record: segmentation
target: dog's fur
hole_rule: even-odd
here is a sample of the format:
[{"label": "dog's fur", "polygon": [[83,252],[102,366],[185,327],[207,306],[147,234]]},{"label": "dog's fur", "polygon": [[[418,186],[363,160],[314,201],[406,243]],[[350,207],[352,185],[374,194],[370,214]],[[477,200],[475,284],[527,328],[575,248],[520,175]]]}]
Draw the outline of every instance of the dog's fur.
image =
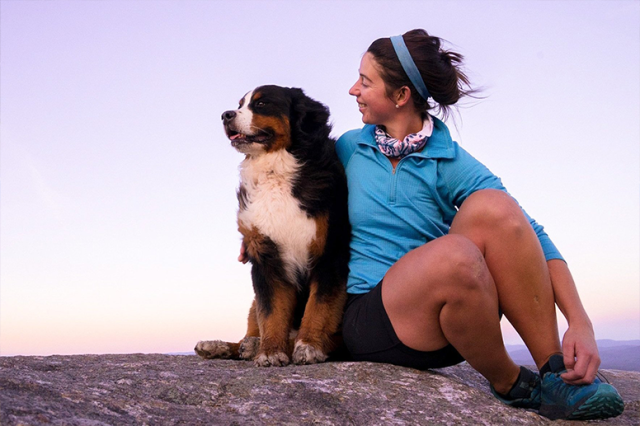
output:
[{"label": "dog's fur", "polygon": [[258,366],[281,366],[289,363],[306,364],[324,361],[336,346],[335,337],[340,327],[345,300],[348,269],[350,228],[348,220],[346,178],[334,148],[335,141],[330,138],[329,111],[324,105],[308,97],[299,89],[274,86],[260,86],[243,97],[237,110],[226,111],[222,116],[226,133],[234,148],[246,156],[240,167],[238,227],[242,235],[245,253],[252,265],[252,278],[255,298],[249,313],[247,334],[240,343],[205,341],[197,343],[196,353],[205,358],[253,359]]}]

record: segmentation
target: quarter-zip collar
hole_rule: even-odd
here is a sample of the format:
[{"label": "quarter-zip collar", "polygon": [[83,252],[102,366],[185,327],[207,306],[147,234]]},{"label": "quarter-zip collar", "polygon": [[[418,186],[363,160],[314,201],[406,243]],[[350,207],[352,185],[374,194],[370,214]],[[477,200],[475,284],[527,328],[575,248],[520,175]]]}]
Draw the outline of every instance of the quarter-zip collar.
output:
[{"label": "quarter-zip collar", "polygon": [[[433,123],[433,131],[422,151],[410,154],[406,157],[414,157],[432,159],[451,159],[455,157],[455,147],[449,131],[445,124],[436,117],[431,116]],[[358,144],[371,146],[378,150],[375,140],[375,125],[368,124],[364,126],[359,139]]]}]

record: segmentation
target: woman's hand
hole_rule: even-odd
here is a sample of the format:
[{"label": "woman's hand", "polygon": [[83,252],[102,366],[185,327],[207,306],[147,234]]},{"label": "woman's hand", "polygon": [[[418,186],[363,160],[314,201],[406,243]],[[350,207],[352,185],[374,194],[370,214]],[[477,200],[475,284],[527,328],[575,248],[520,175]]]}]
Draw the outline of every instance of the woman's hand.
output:
[{"label": "woman's hand", "polygon": [[246,253],[246,247],[244,243],[241,243],[240,254],[238,258],[238,261],[244,264],[246,264],[249,260],[249,259]]},{"label": "woman's hand", "polygon": [[567,319],[569,327],[563,338],[562,346],[563,358],[567,372],[561,375],[562,379],[569,384],[576,385],[591,384],[595,378],[600,364],[600,359],[591,322],[581,302],[572,276],[565,262],[559,259],[549,260],[548,265],[557,305]]},{"label": "woman's hand", "polygon": [[581,324],[570,326],[563,338],[562,346],[564,362],[567,372],[561,375],[562,379],[567,383],[573,385],[582,385],[592,383],[595,378],[601,362],[593,330],[590,324]]}]

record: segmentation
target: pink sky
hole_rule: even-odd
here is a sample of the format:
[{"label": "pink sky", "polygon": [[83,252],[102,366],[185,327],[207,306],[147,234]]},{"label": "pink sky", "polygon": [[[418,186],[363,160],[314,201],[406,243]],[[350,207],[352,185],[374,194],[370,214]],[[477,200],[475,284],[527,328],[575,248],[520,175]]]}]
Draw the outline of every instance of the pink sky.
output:
[{"label": "pink sky", "polygon": [[[198,339],[241,339],[252,294],[248,266],[236,263],[239,241],[235,223],[238,154],[229,147],[219,122],[220,112],[235,107],[240,96],[259,84],[276,84],[301,87],[331,108],[335,135],[362,125],[354,99],[346,92],[356,79],[360,58],[372,40],[420,27],[447,40],[465,56],[469,75],[486,97],[466,105],[449,125],[458,141],[502,179],[509,190],[545,228],[568,261],[599,338],[640,339],[640,188],[640,3],[633,1],[420,1],[278,2],[224,1],[117,1],[83,2],[62,0],[54,2],[0,2],[1,124],[0,355],[23,354],[191,351]],[[519,339],[508,329],[504,338],[511,344]]]}]

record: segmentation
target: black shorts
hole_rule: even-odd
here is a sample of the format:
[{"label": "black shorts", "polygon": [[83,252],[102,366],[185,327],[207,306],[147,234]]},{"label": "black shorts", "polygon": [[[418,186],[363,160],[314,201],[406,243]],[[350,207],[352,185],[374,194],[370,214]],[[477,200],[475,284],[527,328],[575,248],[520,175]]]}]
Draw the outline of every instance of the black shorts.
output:
[{"label": "black shorts", "polygon": [[426,352],[413,349],[403,344],[396,335],[389,318],[383,306],[381,292],[382,283],[380,283],[367,294],[349,294],[347,302],[343,322],[343,336],[345,344],[354,360],[386,363],[419,369],[439,368],[454,365],[465,360],[451,344],[439,350]]}]

